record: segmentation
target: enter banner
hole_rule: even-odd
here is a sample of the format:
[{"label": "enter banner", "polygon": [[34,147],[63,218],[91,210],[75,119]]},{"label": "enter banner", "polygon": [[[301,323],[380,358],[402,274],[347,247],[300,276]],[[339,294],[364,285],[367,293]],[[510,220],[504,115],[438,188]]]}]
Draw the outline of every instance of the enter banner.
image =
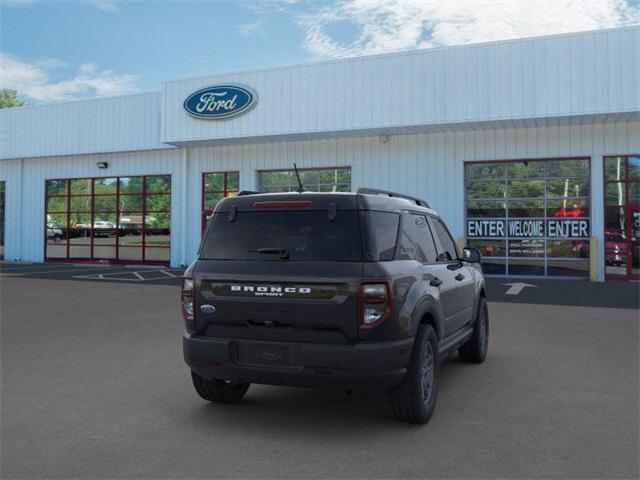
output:
[{"label": "enter banner", "polygon": [[467,220],[467,238],[537,238],[541,237],[554,238],[589,238],[590,234],[590,227],[588,219],[519,219],[506,220],[500,219],[475,219],[473,220]]}]

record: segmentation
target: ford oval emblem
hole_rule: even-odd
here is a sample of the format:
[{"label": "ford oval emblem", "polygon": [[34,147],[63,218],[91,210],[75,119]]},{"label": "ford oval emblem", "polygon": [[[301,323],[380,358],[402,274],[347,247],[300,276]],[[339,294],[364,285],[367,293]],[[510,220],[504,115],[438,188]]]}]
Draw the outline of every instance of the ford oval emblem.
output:
[{"label": "ford oval emblem", "polygon": [[210,314],[215,312],[216,310],[215,306],[208,304],[202,304],[200,308],[203,313],[205,313]]},{"label": "ford oval emblem", "polygon": [[257,102],[257,95],[253,90],[248,87],[239,85],[215,85],[197,91],[190,95],[184,102],[184,107],[188,114],[194,117],[204,119],[225,119],[242,114],[254,107]]}]

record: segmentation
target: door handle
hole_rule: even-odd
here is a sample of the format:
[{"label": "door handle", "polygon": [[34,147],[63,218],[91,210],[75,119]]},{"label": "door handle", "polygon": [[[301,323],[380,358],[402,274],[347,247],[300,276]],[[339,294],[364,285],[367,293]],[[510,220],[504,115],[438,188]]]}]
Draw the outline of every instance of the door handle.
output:
[{"label": "door handle", "polygon": [[441,280],[437,277],[433,277],[430,282],[429,285],[434,287],[438,287],[444,282]]},{"label": "door handle", "polygon": [[456,281],[461,281],[466,277],[462,274],[460,273],[458,274],[454,277]]}]

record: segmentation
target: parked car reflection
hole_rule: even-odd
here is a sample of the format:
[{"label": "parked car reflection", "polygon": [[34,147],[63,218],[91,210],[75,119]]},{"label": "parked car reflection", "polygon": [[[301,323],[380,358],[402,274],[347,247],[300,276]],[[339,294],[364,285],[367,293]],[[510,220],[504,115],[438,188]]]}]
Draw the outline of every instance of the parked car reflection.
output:
[{"label": "parked car reflection", "polygon": [[116,226],[114,223],[107,221],[94,221],[94,228],[93,233],[94,237],[99,237],[103,236],[110,237],[116,235]]},{"label": "parked car reflection", "polygon": [[63,227],[57,222],[53,221],[47,223],[47,230],[46,232],[47,236],[47,240],[54,243],[60,243],[64,237]]},{"label": "parked car reflection", "polygon": [[624,231],[613,231],[609,230],[605,232],[605,261],[607,265],[621,266],[626,265],[628,252],[628,241]]}]

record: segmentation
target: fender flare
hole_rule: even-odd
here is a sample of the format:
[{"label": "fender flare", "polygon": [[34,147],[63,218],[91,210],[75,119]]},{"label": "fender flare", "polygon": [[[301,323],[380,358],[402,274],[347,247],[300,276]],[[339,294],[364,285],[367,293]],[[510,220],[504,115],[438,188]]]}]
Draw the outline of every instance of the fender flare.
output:
[{"label": "fender flare", "polygon": [[[486,302],[486,287],[483,279],[482,281],[477,282],[475,290],[475,297],[473,307],[474,316],[473,317],[472,325],[475,325],[478,317],[479,311],[480,297],[484,297]],[[484,295],[481,293],[484,292]]]},{"label": "fender flare", "polygon": [[444,317],[441,308],[435,300],[431,297],[426,297],[418,304],[414,310],[412,321],[412,335],[415,336],[419,326],[422,322],[423,318],[427,315],[431,316],[432,321],[431,323],[435,330],[439,341],[441,341],[444,330]]}]

